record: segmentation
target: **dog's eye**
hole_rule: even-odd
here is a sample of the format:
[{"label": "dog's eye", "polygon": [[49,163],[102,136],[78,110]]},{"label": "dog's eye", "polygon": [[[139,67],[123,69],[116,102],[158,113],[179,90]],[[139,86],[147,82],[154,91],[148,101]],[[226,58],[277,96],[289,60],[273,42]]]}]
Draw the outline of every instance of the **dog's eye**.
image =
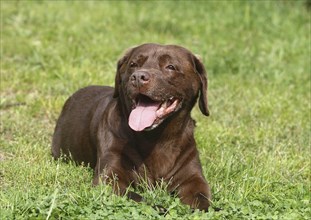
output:
[{"label": "dog's eye", "polygon": [[137,67],[138,65],[138,64],[134,62],[130,62],[130,67],[133,68]]},{"label": "dog's eye", "polygon": [[166,69],[175,71],[176,69],[174,65],[170,65],[166,66]]}]

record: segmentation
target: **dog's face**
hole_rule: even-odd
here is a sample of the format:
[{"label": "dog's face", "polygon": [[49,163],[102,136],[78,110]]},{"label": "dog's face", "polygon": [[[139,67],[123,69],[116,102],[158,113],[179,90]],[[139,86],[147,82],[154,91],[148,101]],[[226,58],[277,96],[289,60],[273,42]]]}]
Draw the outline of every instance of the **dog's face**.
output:
[{"label": "dog's face", "polygon": [[190,113],[200,93],[199,106],[202,113],[207,116],[209,115],[207,104],[207,82],[205,68],[198,58],[185,48],[173,45],[144,44],[127,51],[123,58],[120,59],[118,63],[114,97],[119,97],[129,118],[129,126],[136,131],[151,130],[159,126],[164,120],[172,115],[184,110]]}]

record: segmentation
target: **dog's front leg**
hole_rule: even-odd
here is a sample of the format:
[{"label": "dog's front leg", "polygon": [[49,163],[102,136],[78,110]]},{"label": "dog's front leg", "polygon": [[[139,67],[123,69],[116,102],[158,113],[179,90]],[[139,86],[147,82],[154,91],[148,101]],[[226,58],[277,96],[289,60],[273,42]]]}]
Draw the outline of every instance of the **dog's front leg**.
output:
[{"label": "dog's front leg", "polygon": [[[140,202],[144,199],[140,195],[132,191],[129,191],[128,188],[131,184],[131,180],[128,178],[129,176],[126,171],[123,170],[119,168],[113,168],[108,166],[110,165],[105,165],[101,164],[103,165],[98,165],[96,166],[93,180],[93,184],[94,186],[100,184],[98,183],[110,184],[112,187],[115,194],[122,196],[126,195],[129,198],[137,202]],[[102,169],[101,168],[101,167],[106,167]]]},{"label": "dog's front leg", "polygon": [[190,177],[183,183],[178,187],[178,195],[183,203],[190,205],[191,208],[203,210],[208,211],[209,206],[210,206],[211,195],[209,187],[203,177],[199,176],[194,176]]}]

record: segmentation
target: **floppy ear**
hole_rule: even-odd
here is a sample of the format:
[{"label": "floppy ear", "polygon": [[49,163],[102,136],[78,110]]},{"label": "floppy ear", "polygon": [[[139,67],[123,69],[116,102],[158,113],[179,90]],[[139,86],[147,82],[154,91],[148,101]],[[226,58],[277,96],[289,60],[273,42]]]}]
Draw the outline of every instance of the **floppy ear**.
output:
[{"label": "floppy ear", "polygon": [[124,53],[123,57],[121,57],[117,63],[117,67],[115,79],[115,87],[114,91],[113,98],[115,98],[119,96],[119,89],[121,82],[121,70],[123,66],[128,60],[133,49],[131,48]]},{"label": "floppy ear", "polygon": [[195,70],[199,76],[200,80],[200,92],[199,103],[199,107],[203,115],[209,116],[208,104],[207,93],[208,82],[207,81],[206,72],[205,68],[203,64],[197,56],[194,56],[194,62]]}]

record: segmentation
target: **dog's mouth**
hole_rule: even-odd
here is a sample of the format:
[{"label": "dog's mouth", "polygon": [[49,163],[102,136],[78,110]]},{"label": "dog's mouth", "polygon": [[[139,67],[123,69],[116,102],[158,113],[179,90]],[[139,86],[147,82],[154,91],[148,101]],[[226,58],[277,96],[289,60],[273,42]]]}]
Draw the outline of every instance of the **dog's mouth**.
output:
[{"label": "dog's mouth", "polygon": [[175,97],[171,97],[163,101],[157,101],[152,99],[147,96],[139,94],[133,102],[133,106],[132,110],[130,114],[128,123],[131,128],[136,131],[151,130],[155,128],[166,118],[172,113],[177,111],[181,105],[181,101]]}]

